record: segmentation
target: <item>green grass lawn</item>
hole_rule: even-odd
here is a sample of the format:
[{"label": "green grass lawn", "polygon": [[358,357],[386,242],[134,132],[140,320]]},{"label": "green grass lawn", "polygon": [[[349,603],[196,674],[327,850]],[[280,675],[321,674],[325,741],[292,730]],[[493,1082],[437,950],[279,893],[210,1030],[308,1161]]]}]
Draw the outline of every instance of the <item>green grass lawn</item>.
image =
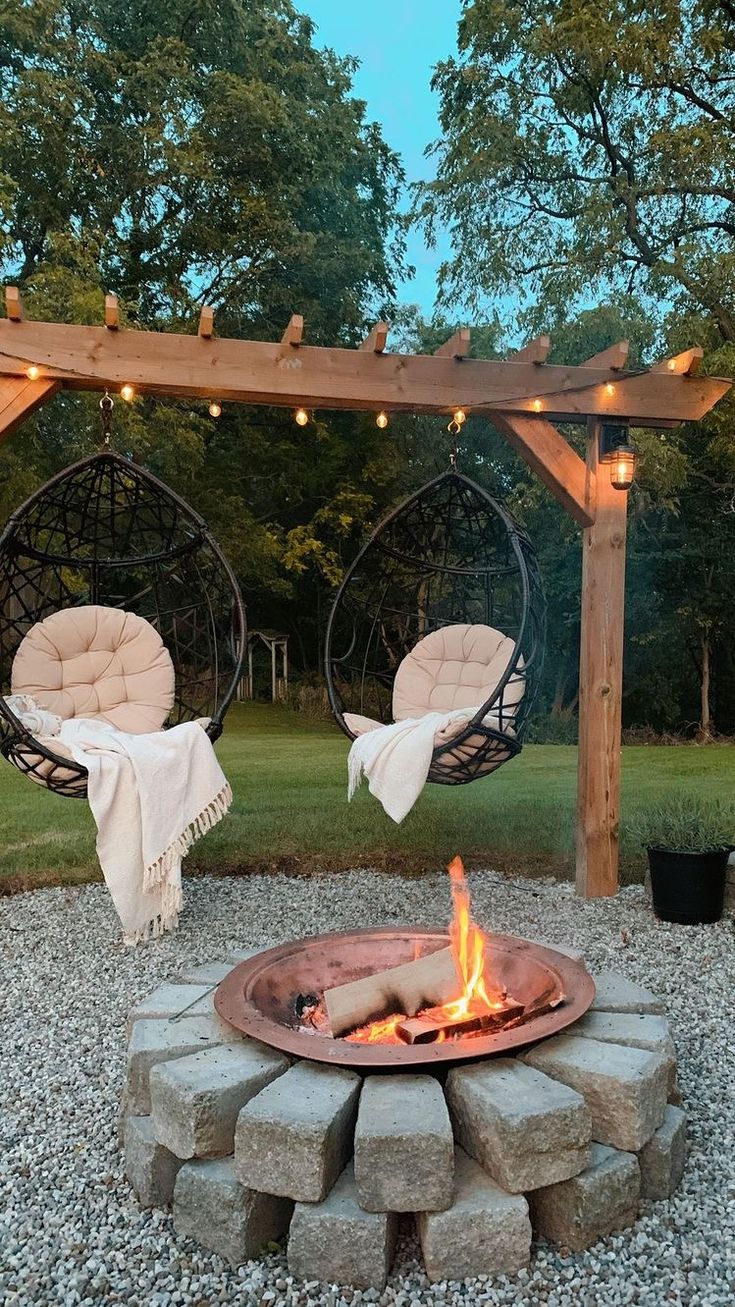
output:
[{"label": "green grass lawn", "polygon": [[[294,872],[365,865],[417,871],[444,863],[458,850],[470,861],[522,873],[571,873],[576,779],[575,747],[528,745],[520,756],[487,779],[462,787],[428,786],[402,826],[395,826],[364,787],[349,807],[346,798],[346,741],[335,726],[308,723],[284,708],[256,704],[235,706],[217,749],[236,796],[230,816],[198,843],[186,863],[189,871],[286,870]],[[33,785],[8,765],[0,762],[0,893],[43,884],[76,883],[99,878],[92,820],[85,802],[55,797]],[[623,750],[624,813],[668,792],[683,790],[730,799],[732,792],[735,746],[628,747]],[[633,877],[643,864],[627,856],[625,871]]]}]

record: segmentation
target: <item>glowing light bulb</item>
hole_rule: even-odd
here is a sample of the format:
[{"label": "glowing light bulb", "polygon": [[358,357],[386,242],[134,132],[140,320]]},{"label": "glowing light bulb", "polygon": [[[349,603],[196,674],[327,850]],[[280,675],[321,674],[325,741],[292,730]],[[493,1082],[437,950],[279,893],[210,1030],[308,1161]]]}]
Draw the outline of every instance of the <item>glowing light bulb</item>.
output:
[{"label": "glowing light bulb", "polygon": [[605,391],[608,396],[613,396],[615,393],[615,388],[613,382],[607,382],[605,385]]},{"label": "glowing light bulb", "polygon": [[120,395],[123,400],[127,402],[131,402],[135,396],[135,391],[133,385],[126,383],[120,388]]},{"label": "glowing light bulb", "polygon": [[208,410],[210,417],[217,418],[222,414],[222,406],[218,401],[212,400],[209,405]]},{"label": "glowing light bulb", "polygon": [[465,423],[466,419],[466,415],[465,411],[461,409],[458,409],[454,412],[453,419],[459,428]]},{"label": "glowing light bulb", "polygon": [[297,424],[302,427],[308,424],[309,418],[307,411],[303,408],[299,408],[295,411],[294,418]]},{"label": "glowing light bulb", "polygon": [[26,370],[26,374],[29,380],[33,381],[39,377],[40,373],[40,368],[34,364],[30,364]]},{"label": "glowing light bulb", "polygon": [[675,359],[669,359],[667,366],[669,371],[675,371],[676,367],[676,363]]},{"label": "glowing light bulb", "polygon": [[387,414],[383,411],[378,413],[376,420],[376,424],[380,429],[384,429],[388,426],[389,420]]},{"label": "glowing light bulb", "polygon": [[532,407],[535,412],[540,412],[542,409],[542,401],[537,398],[533,402]]},{"label": "glowing light bulb", "polygon": [[632,446],[626,444],[616,449],[613,453],[610,463],[610,472],[611,482],[614,488],[623,491],[629,490],[635,478],[637,462],[637,453]]}]

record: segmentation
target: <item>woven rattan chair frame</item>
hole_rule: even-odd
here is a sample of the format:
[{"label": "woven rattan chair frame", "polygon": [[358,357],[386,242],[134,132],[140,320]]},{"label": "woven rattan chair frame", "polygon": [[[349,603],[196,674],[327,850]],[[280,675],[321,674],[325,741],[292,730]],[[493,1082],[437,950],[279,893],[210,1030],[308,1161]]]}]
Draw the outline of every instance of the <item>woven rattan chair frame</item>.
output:
[{"label": "woven rattan chair frame", "polygon": [[201,517],[178,495],[149,472],[107,448],[63,470],[32,495],[11,517],[0,539],[0,753],[21,771],[61,796],[86,797],[87,770],[34,738],[7,704],[13,658],[24,636],[35,624],[57,610],[83,604],[100,604],[135,612],[147,619],[159,632],[171,656],[176,678],[175,703],[167,725],[209,716],[208,735],[214,742],[222,732],[223,720],[240,680],[246,632],[245,611],[236,576]]},{"label": "woven rattan chair frame", "polygon": [[[537,559],[529,537],[504,506],[473,481],[453,469],[435,478],[389,514],[363,547],[348,570],[333,602],[326,633],[325,672],[330,705],[339,727],[351,740],[356,737],[345,722],[345,713],[366,715],[390,723],[393,680],[400,661],[422,637],[441,627],[467,622],[497,627],[515,640],[512,654],[496,688],[458,735],[434,749],[428,780],[440,784],[464,784],[493,771],[521,751],[524,729],[539,687],[545,643],[546,605]],[[524,681],[524,694],[517,703],[517,680]],[[493,724],[484,721],[492,713]]]}]

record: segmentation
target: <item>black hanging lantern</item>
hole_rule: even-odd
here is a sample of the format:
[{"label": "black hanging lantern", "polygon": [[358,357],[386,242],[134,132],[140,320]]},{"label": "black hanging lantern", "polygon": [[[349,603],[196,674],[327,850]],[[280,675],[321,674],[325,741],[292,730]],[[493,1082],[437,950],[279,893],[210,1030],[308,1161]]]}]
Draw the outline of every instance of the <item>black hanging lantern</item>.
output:
[{"label": "black hanging lantern", "polygon": [[612,486],[619,490],[629,490],[635,478],[638,454],[630,440],[629,426],[626,422],[603,423],[600,432],[600,462],[608,466]]},{"label": "black hanging lantern", "polygon": [[443,784],[462,784],[489,773],[520,751],[525,724],[534,702],[541,674],[545,634],[545,601],[536,556],[528,536],[505,509],[482,488],[452,467],[406,500],[382,522],[349,569],[336,596],[327,627],[325,662],[329,702],[340,728],[353,740],[358,732],[349,724],[355,714],[387,725],[392,719],[394,677],[403,660],[423,638],[442,628],[467,624],[503,632],[510,653],[493,689],[459,734],[435,746],[428,780]]},{"label": "black hanging lantern", "polygon": [[175,672],[175,699],[168,726],[202,717],[212,718],[206,732],[213,741],[221,734],[223,719],[239,681],[245,641],[245,611],[235,575],[201,517],[158,478],[106,447],[61,472],[28,499],[10,519],[0,539],[0,752],[22,771],[55,792],[76,797],[86,796],[86,769],[42,744],[26,729],[2,697],[9,693],[11,665],[21,642],[34,625],[57,611],[83,605],[103,605],[135,613],[152,624],[169,652]]}]

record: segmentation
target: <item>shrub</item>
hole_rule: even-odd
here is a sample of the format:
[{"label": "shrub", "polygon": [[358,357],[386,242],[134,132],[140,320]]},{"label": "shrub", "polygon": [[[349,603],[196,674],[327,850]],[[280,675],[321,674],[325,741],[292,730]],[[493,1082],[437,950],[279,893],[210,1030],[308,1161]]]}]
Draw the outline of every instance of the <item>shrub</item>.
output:
[{"label": "shrub", "polygon": [[332,716],[329,706],[326,688],[323,681],[313,683],[303,680],[290,683],[284,701],[287,707],[303,716],[309,721],[332,721]]},{"label": "shrub", "polygon": [[694,853],[721,849],[732,848],[735,834],[735,806],[718,800],[685,796],[667,798],[635,814],[627,824],[628,831],[636,843],[644,849],[651,847],[665,848],[673,851]]}]

